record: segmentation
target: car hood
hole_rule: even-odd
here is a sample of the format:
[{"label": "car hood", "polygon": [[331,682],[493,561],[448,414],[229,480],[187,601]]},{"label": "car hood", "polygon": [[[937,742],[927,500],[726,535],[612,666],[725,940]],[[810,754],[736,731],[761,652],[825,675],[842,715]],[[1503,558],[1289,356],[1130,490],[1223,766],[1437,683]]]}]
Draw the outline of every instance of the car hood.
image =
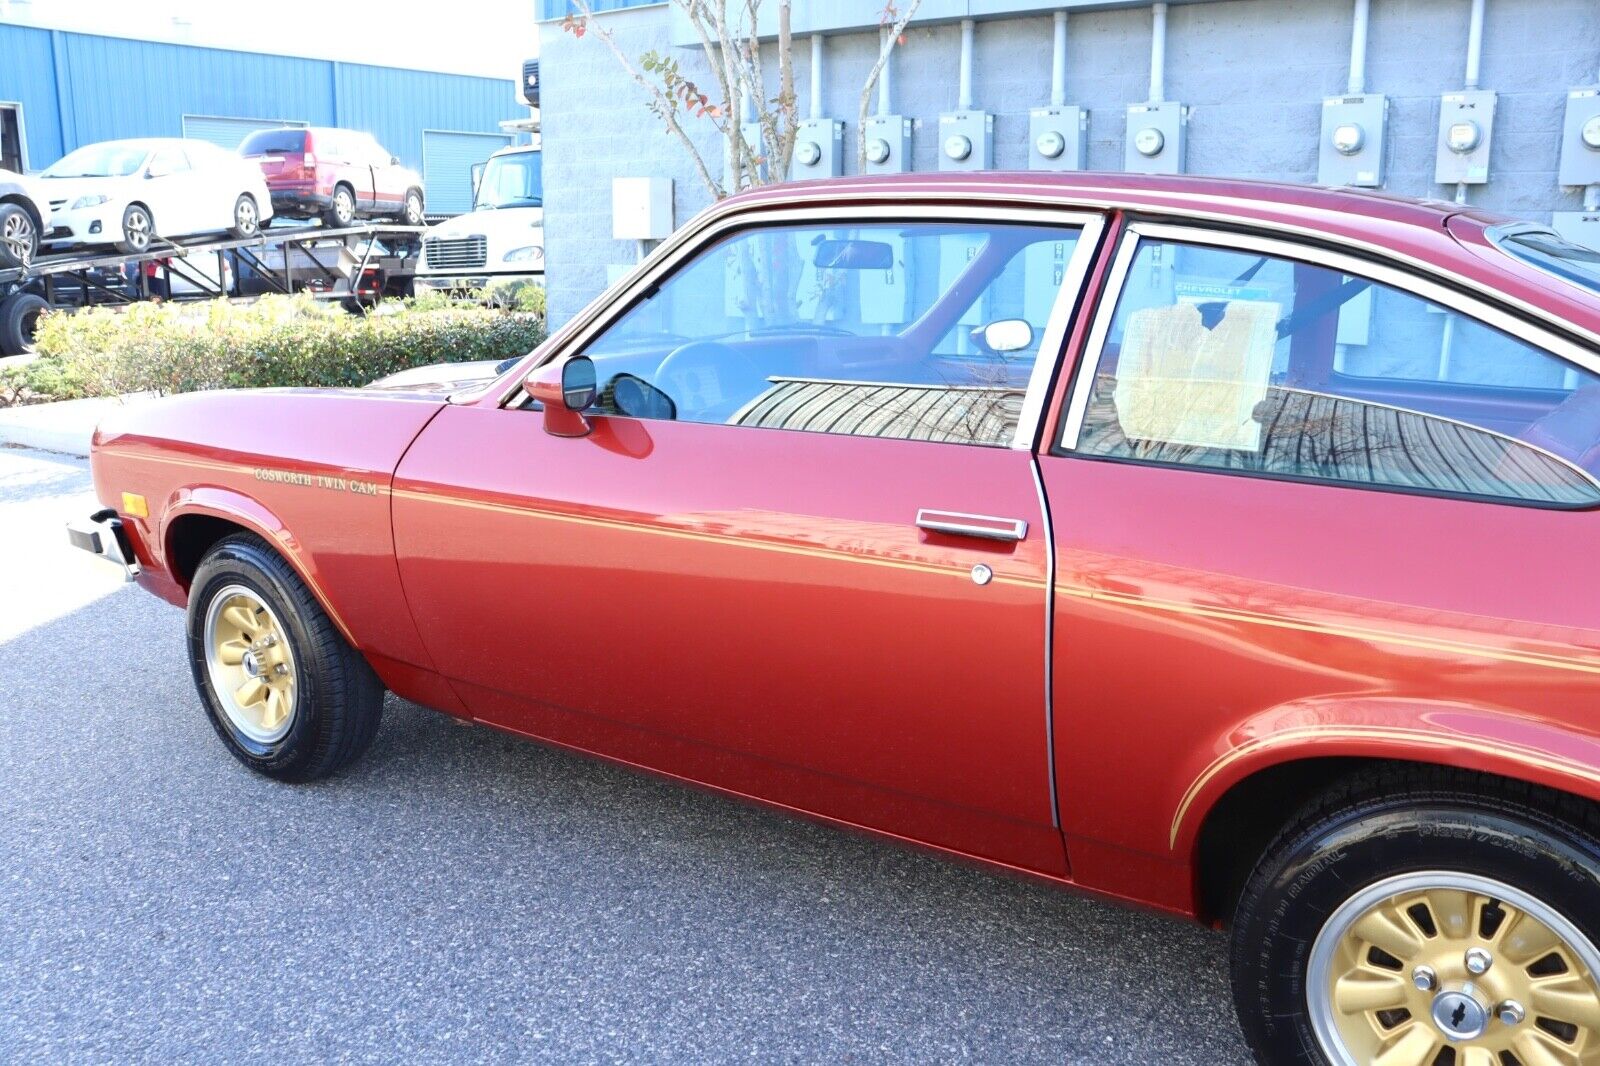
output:
[{"label": "car hood", "polygon": [[51,200],[66,200],[70,203],[73,199],[85,195],[97,194],[115,198],[125,195],[128,188],[135,179],[128,177],[39,177],[36,182],[41,196]]},{"label": "car hood", "polygon": [[448,219],[429,228],[424,236],[430,238],[436,237],[449,238],[490,233],[513,229],[525,229],[542,225],[543,209],[527,207],[502,209],[480,210]]},{"label": "car hood", "polygon": [[[441,396],[449,395],[485,386],[497,378],[508,364],[507,360],[480,361],[437,364],[413,368],[384,377],[366,385],[368,389]],[[509,363],[513,364],[518,360],[512,359]]]}]

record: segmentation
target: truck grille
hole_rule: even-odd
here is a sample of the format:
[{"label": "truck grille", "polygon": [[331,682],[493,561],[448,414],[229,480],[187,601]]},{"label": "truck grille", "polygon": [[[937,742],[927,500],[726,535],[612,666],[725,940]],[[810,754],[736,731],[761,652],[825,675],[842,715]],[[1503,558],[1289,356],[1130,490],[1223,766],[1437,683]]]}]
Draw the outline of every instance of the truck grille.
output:
[{"label": "truck grille", "polygon": [[485,266],[487,255],[487,240],[482,234],[461,238],[428,238],[423,242],[425,267],[432,269],[480,269]]}]

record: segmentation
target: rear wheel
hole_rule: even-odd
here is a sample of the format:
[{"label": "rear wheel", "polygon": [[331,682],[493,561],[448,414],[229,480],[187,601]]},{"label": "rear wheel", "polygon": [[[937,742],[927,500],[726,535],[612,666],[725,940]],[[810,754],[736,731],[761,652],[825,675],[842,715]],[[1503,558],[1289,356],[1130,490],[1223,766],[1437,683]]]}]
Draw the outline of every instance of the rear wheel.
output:
[{"label": "rear wheel", "polygon": [[31,354],[35,349],[35,332],[40,317],[49,310],[49,306],[43,298],[33,293],[15,293],[0,302],[0,355],[11,356]]},{"label": "rear wheel", "polygon": [[246,238],[259,234],[261,227],[259,209],[253,197],[248,194],[241,194],[236,201],[233,218],[234,222],[229,232],[235,237]]},{"label": "rear wheel", "polygon": [[221,540],[202,560],[192,584],[187,620],[192,673],[210,720],[232,755],[255,771],[281,780],[304,781],[328,776],[358,758],[371,743],[381,717],[383,687],[363,657],[347,643],[293,569],[258,536],[241,534]]},{"label": "rear wheel", "polygon": [[334,190],[328,207],[324,216],[325,223],[332,228],[343,228],[351,226],[354,222],[356,213],[356,204],[354,194],[348,186],[338,185]]},{"label": "rear wheel", "polygon": [[1234,926],[1232,962],[1234,997],[1242,1025],[1261,1063],[1350,1066],[1582,1066],[1600,1061],[1600,820],[1593,809],[1564,797],[1496,781],[1407,768],[1373,775],[1326,795],[1285,832],[1256,869],[1241,898]]},{"label": "rear wheel", "polygon": [[0,204],[0,268],[27,268],[38,250],[39,232],[30,213],[18,203]]},{"label": "rear wheel", "polygon": [[119,251],[129,254],[138,254],[148,250],[155,235],[152,215],[143,205],[131,204],[125,210],[122,222],[122,239],[115,245]]}]

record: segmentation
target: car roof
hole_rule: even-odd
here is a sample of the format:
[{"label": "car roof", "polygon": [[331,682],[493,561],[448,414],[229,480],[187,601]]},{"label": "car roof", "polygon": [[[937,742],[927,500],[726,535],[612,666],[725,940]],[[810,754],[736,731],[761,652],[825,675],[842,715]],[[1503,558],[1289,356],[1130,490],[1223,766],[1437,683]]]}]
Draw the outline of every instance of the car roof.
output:
[{"label": "car roof", "polygon": [[1484,231],[1513,219],[1449,201],[1405,197],[1377,191],[1229,178],[1130,174],[1111,172],[1021,172],[985,171],[861,176],[775,184],[740,193],[712,207],[711,212],[862,202],[889,204],[903,200],[1027,204],[1084,209],[1274,232],[1356,253],[1381,256],[1429,274],[1580,333],[1591,343],[1600,341],[1600,301],[1593,293],[1541,271],[1492,246]]}]

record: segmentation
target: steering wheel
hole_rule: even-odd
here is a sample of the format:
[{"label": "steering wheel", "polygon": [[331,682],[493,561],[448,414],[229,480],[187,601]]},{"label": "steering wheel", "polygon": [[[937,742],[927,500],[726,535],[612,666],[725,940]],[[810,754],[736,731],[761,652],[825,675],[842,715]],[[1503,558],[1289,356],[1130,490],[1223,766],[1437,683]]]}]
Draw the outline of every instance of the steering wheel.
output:
[{"label": "steering wheel", "polygon": [[[680,418],[686,414],[696,421],[709,421],[726,416],[743,404],[746,397],[735,372],[740,369],[749,370],[748,362],[729,345],[715,341],[692,341],[676,348],[665,357],[656,370],[653,384],[671,398],[677,407]],[[704,395],[705,383],[695,379],[705,375],[711,378],[711,395]]]}]

